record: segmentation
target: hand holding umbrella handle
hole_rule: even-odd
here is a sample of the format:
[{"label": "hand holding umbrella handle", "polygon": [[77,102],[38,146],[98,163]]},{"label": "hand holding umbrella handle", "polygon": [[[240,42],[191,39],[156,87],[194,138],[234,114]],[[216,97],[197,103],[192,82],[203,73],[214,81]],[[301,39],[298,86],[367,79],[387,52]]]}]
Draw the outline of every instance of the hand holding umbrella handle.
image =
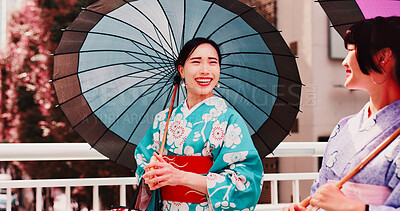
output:
[{"label": "hand holding umbrella handle", "polygon": [[[173,108],[174,101],[175,99],[176,93],[178,86],[178,85],[176,82],[174,85],[174,89],[168,114],[166,124],[164,131],[162,142],[159,151],[159,155],[162,155],[165,147],[165,144],[167,136],[168,128],[171,115]],[[149,163],[156,162],[157,160],[157,158],[153,155]],[[150,171],[154,169],[155,168],[151,168]]]},{"label": "hand holding umbrella handle", "polygon": [[[167,138],[168,127],[171,115],[173,109],[173,105],[175,100],[176,92],[178,87],[178,83],[175,83],[174,85],[174,89],[172,97],[171,102],[167,119],[166,124],[164,131],[163,137],[161,145],[159,152],[159,155],[162,155],[165,147],[166,138]],[[157,162],[157,158],[153,155],[151,158],[149,163]],[[155,169],[153,168],[151,168],[147,170],[150,171]]]},{"label": "hand holding umbrella handle", "polygon": [[[153,155],[151,158],[149,163],[152,163],[157,162],[157,158]],[[147,170],[147,171],[151,171],[155,169],[156,168],[152,167]],[[155,185],[154,182],[153,184],[149,184],[149,186],[150,188]],[[154,177],[153,175],[150,179],[154,178]]]},{"label": "hand holding umbrella handle", "polygon": [[[339,189],[341,189],[344,183],[348,181],[350,179],[356,174],[366,165],[393,141],[396,137],[400,135],[400,127],[395,131],[375,148],[374,150],[369,153],[367,157],[362,160],[357,166],[344,177],[333,186],[337,187]],[[306,207],[310,204],[311,196],[309,196],[301,202],[300,201],[299,206]],[[318,210],[319,208],[315,209],[312,205],[306,210]]]},{"label": "hand holding umbrella handle", "polygon": [[[310,196],[308,196],[308,197],[304,199],[304,200],[299,203],[300,208],[301,207],[308,207],[305,211],[315,211],[319,210],[319,207],[309,206],[309,207],[307,206],[310,205],[310,201],[312,197]],[[336,188],[341,189],[343,184],[346,182],[344,180],[343,179],[338,182],[334,184],[334,187],[338,187]],[[345,180],[347,181],[349,179]]]}]

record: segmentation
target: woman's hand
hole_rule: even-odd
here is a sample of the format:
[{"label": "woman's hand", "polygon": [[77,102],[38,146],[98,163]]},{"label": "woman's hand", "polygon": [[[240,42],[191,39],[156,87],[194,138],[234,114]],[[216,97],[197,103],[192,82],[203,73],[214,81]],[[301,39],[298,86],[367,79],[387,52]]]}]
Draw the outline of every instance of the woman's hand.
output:
[{"label": "woman's hand", "polygon": [[185,172],[181,171],[182,170],[177,169],[170,164],[165,161],[161,156],[154,153],[156,160],[155,162],[151,162],[144,167],[145,171],[145,174],[141,177],[144,179],[145,183],[149,185],[150,190],[154,190],[162,187],[167,185],[172,186],[180,185]]},{"label": "woman's hand", "polygon": [[338,188],[331,185],[326,184],[318,188],[318,189],[311,198],[310,203],[313,206],[319,207],[324,209],[328,211],[357,211],[355,210],[364,211],[365,209],[365,204],[361,202],[353,200],[345,196]]},{"label": "woman's hand", "polygon": [[301,207],[297,204],[292,204],[288,207],[284,207],[283,210],[284,211],[304,211],[307,209],[303,207]]}]

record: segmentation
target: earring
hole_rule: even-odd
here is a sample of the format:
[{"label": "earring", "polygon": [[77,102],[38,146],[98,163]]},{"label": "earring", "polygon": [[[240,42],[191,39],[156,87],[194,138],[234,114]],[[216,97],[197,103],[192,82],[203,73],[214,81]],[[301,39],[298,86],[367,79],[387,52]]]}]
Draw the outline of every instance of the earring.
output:
[{"label": "earring", "polygon": [[385,70],[381,67],[382,75],[383,75],[383,79],[382,81],[378,81],[378,82],[374,79],[374,75],[375,73],[373,70],[371,74],[371,79],[374,84],[377,85],[383,84],[386,80],[386,74]]},{"label": "earring", "polygon": [[185,81],[183,78],[182,81],[181,86],[184,88],[186,86]]},{"label": "earring", "polygon": [[220,84],[218,82],[216,86],[218,88],[220,88]]}]

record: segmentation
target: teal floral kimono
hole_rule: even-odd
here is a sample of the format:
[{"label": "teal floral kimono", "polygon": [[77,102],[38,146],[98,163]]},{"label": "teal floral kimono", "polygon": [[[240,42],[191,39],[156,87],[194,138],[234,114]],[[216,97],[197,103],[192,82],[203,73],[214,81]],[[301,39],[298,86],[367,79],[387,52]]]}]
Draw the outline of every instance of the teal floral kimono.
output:
[{"label": "teal floral kimono", "polygon": [[[173,110],[169,125],[167,139],[163,155],[207,156],[211,156],[213,160],[213,164],[207,175],[207,202],[198,204],[196,203],[185,203],[169,201],[162,201],[163,210],[194,210],[198,211],[207,210],[254,210],[261,193],[263,168],[257,151],[254,146],[247,128],[247,126],[242,118],[234,109],[228,108],[224,100],[217,97],[210,97],[195,106],[189,110],[186,104],[186,101]],[[158,152],[165,128],[168,109],[157,114],[153,124],[135,150],[135,156],[138,167],[136,171],[137,176],[140,178],[144,172],[144,168],[156,150]],[[150,207],[146,210],[154,210]],[[151,201],[150,206],[154,205]]]}]

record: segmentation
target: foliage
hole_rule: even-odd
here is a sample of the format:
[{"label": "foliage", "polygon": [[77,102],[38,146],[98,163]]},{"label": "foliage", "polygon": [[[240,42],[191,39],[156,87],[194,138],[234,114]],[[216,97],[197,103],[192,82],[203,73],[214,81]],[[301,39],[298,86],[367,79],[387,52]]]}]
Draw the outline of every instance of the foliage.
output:
[{"label": "foliage", "polygon": [[[53,86],[49,81],[52,75],[53,58],[51,55],[55,50],[61,37],[61,29],[69,26],[79,13],[82,7],[86,7],[95,0],[26,0],[25,5],[18,11],[13,14],[8,25],[8,44],[5,52],[0,55],[0,86],[1,90],[0,97],[0,139],[15,143],[60,142],[79,142],[83,141],[71,128],[60,108],[56,108],[57,101]],[[20,169],[34,179],[45,178],[109,177],[114,176],[132,176],[132,172],[128,169],[110,162],[91,161],[41,162],[32,162],[16,163]],[[86,198],[87,189],[81,188],[74,192],[76,197]],[[119,194],[111,192],[102,197],[111,199]],[[87,197],[91,200],[91,196]]]}]

